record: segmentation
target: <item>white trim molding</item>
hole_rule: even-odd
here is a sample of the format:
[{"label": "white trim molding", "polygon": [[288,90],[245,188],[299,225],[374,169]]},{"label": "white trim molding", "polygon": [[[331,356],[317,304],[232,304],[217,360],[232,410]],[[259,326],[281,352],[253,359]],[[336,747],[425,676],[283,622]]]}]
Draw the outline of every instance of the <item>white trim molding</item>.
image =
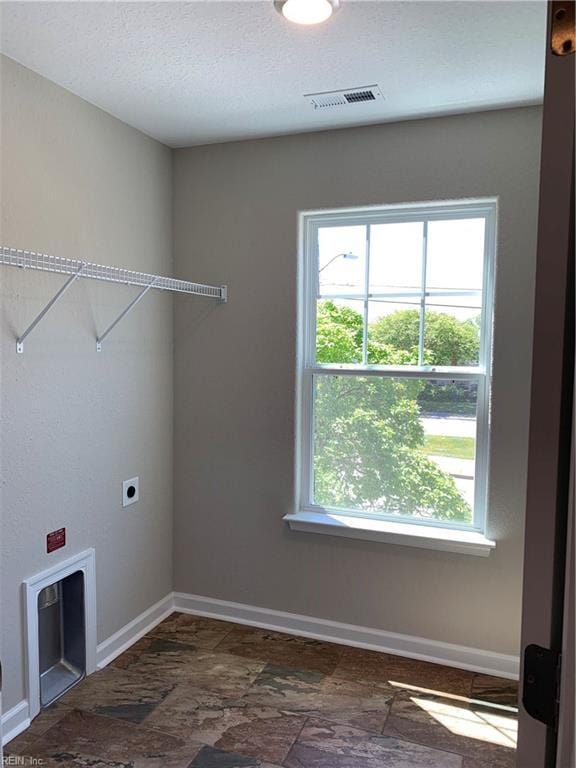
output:
[{"label": "white trim molding", "polygon": [[1,718],[1,723],[2,745],[6,744],[28,728],[31,722],[29,711],[28,700],[23,700],[3,714]]},{"label": "white trim molding", "polygon": [[293,531],[314,533],[373,541],[412,547],[423,548],[455,553],[488,557],[497,544],[479,532],[438,526],[427,526],[387,520],[378,520],[342,514],[301,511],[293,514],[288,514],[283,517]]},{"label": "white trim molding", "polygon": [[96,670],[96,589],[95,566],[95,550],[91,548],[56,564],[23,582],[26,618],[27,676],[27,690],[29,718],[33,719],[40,711],[40,673],[38,635],[38,594],[45,588],[79,571],[84,574],[85,643],[86,659],[86,675]]},{"label": "white trim molding", "polygon": [[176,611],[292,634],[338,644],[342,644],[455,667],[480,673],[512,679],[519,679],[519,657],[412,636],[322,619],[178,592],[174,594],[174,607]]},{"label": "white trim molding", "polygon": [[146,610],[107,639],[97,646],[97,669],[102,669],[149,632],[162,621],[174,612],[174,597],[172,592]]}]

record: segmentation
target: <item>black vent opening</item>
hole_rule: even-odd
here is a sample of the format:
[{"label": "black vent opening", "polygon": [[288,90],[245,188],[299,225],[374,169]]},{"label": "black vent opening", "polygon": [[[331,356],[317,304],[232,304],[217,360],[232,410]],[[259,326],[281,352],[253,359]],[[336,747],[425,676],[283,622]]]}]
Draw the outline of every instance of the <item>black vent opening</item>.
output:
[{"label": "black vent opening", "polygon": [[372,90],[365,90],[351,93],[345,93],[344,96],[348,103],[353,103],[370,101],[377,100]]}]

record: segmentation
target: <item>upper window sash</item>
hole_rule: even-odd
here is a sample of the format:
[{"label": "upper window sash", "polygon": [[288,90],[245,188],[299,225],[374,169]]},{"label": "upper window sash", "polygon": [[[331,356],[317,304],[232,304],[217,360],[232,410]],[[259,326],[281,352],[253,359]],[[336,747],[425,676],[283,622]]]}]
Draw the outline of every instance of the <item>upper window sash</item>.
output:
[{"label": "upper window sash", "polygon": [[[302,361],[305,366],[323,368],[327,365],[337,366],[339,363],[325,364],[316,362],[316,301],[321,300],[355,300],[366,303],[372,300],[397,298],[401,301],[411,297],[417,302],[424,300],[427,307],[432,306],[434,297],[460,296],[481,294],[479,348],[478,364],[474,366],[457,366],[454,370],[465,372],[490,374],[491,352],[494,255],[491,251],[495,240],[496,216],[496,198],[466,202],[390,206],[384,211],[380,208],[372,208],[323,212],[306,212],[301,236],[305,259],[303,264],[302,329]],[[425,284],[426,274],[419,290],[377,293],[371,292],[367,283],[362,291],[340,294],[320,293],[318,231],[325,227],[361,226],[413,222],[422,222],[425,229],[428,222],[448,221],[481,217],[485,222],[482,290],[461,291],[430,289]],[[364,324],[364,359],[359,365],[358,371],[368,369],[387,371],[397,368],[399,373],[406,371],[410,366],[375,366],[367,361],[367,322]],[[428,373],[432,370],[427,364],[412,367],[424,373]],[[421,339],[419,356],[422,360],[423,343]],[[442,370],[438,365],[435,370]]]}]

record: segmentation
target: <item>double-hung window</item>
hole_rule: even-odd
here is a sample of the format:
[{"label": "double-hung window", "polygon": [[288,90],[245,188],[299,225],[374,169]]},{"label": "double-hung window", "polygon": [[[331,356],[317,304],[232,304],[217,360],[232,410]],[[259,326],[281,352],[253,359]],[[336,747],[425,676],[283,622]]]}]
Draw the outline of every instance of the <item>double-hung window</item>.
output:
[{"label": "double-hung window", "polygon": [[426,204],[416,204],[302,214],[299,307],[297,471],[298,509],[288,519],[327,515],[332,521],[347,518],[374,527],[374,521],[385,521],[443,528],[484,534],[489,466],[489,417],[496,204],[493,199]]}]

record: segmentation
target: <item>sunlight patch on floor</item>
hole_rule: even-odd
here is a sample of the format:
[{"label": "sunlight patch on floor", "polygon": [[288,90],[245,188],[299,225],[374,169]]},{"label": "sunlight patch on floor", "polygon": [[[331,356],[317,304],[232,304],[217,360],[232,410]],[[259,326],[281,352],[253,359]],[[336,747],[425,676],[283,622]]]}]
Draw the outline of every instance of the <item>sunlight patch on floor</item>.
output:
[{"label": "sunlight patch on floor", "polygon": [[467,707],[457,706],[451,703],[414,696],[410,699],[428,714],[452,733],[464,737],[487,742],[515,749],[517,740],[517,723],[513,717],[507,717],[500,713],[494,713],[478,708],[471,709]]}]

